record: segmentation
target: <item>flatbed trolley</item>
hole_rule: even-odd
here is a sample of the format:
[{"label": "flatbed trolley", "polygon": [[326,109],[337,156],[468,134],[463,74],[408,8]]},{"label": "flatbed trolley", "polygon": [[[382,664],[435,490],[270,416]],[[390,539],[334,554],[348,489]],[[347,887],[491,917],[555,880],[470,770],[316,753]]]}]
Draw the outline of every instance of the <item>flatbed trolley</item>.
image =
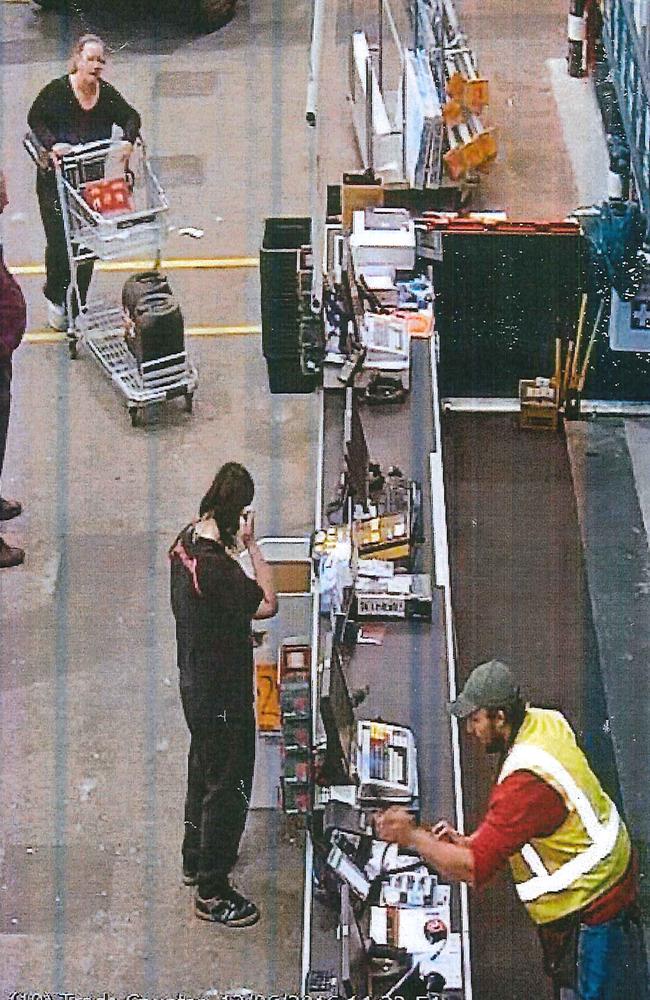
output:
[{"label": "flatbed trolley", "polygon": [[[139,363],[125,342],[125,315],[122,307],[92,297],[82,306],[78,280],[78,267],[85,262],[97,259],[107,261],[145,255],[151,255],[155,267],[159,266],[162,247],[167,231],[168,201],[148,159],[144,142],[139,137],[129,158],[129,166],[125,167],[122,142],[109,139],[72,147],[54,166],[57,190],[62,212],[71,278],[66,300],[68,348],[71,358],[76,358],[79,343],[85,344],[125,398],[133,426],[137,425],[145,406],[179,397],[184,397],[186,411],[191,412],[194,392],[198,382],[197,371],[185,351]],[[100,212],[87,196],[88,186],[111,176],[125,178],[128,201],[123,211]],[[48,153],[30,132],[24,139],[25,149],[40,168],[46,167]]]}]

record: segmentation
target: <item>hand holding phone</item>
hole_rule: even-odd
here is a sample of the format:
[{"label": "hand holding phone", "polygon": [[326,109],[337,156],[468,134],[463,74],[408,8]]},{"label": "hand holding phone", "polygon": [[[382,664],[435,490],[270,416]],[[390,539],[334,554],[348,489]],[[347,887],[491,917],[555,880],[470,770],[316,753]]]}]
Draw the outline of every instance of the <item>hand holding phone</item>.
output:
[{"label": "hand holding phone", "polygon": [[241,515],[241,539],[244,546],[248,549],[251,545],[255,543],[254,520],[254,510],[248,510]]}]

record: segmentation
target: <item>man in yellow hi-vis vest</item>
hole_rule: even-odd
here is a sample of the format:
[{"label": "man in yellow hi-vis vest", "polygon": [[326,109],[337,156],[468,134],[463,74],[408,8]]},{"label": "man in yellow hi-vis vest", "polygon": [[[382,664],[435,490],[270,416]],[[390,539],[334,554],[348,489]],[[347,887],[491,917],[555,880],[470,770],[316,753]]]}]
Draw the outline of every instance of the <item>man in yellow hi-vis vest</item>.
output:
[{"label": "man in yellow hi-vis vest", "polygon": [[503,759],[483,822],[471,836],[463,836],[443,821],[429,830],[415,825],[412,816],[401,808],[391,808],[376,819],[377,834],[383,839],[415,850],[443,876],[481,887],[509,861],[517,892],[540,933],[547,971],[559,986],[577,986],[579,1000],[619,1000],[626,995],[641,1000],[647,998],[647,976],[637,903],[637,878],[628,833],[615,805],[604,791],[577,744],[571,727],[560,712],[527,706],[508,667],[496,659],[475,667],[459,697],[449,707],[452,714],[466,720],[467,732],[474,735],[488,753],[499,753]]}]

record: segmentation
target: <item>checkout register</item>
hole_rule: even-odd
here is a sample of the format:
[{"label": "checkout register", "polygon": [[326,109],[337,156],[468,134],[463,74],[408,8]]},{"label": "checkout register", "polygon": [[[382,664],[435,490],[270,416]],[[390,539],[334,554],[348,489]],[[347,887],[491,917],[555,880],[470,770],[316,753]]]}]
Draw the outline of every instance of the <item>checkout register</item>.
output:
[{"label": "checkout register", "polygon": [[397,803],[419,815],[417,752],[412,732],[406,727],[373,720],[356,720],[354,702],[348,688],[341,645],[334,640],[324,665],[320,695],[320,708],[327,741],[324,775],[331,784],[319,792],[328,867],[365,911],[367,923],[365,947],[371,981],[374,970],[385,970],[389,961],[395,971],[392,985],[384,984],[379,991],[385,996],[408,995],[407,981],[418,984],[414,988],[421,996],[423,988],[432,996],[449,996],[460,986],[456,935],[450,936],[451,916],[451,892],[420,860],[397,846],[375,839],[372,814]]}]

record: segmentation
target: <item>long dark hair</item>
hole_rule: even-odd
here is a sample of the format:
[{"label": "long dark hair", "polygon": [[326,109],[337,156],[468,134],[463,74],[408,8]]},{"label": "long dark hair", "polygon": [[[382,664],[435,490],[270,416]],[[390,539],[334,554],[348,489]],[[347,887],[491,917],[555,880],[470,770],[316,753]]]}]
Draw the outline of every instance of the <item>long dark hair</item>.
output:
[{"label": "long dark hair", "polygon": [[234,545],[236,535],[239,529],[240,516],[243,509],[251,503],[254,495],[254,483],[249,473],[240,463],[228,462],[219,469],[210,487],[201,501],[199,509],[200,517],[208,514],[213,516],[217,524],[222,541],[228,549]]}]

